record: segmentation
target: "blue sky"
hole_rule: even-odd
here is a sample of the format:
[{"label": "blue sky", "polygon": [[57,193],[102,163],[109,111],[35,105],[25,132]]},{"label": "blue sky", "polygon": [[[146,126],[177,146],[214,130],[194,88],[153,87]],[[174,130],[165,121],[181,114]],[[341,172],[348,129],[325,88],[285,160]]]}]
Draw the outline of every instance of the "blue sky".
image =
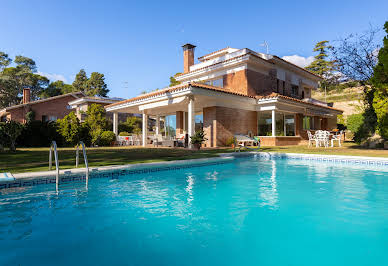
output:
[{"label": "blue sky", "polygon": [[93,70],[105,74],[111,96],[127,98],[137,95],[142,91],[165,87],[169,84],[169,76],[182,71],[183,65],[181,45],[188,42],[197,45],[196,57],[228,46],[238,48],[249,48],[257,51],[266,52],[260,45],[265,39],[269,44],[270,53],[280,56],[300,55],[299,62],[313,55],[312,50],[315,43],[322,40],[334,40],[346,35],[368,29],[369,24],[381,27],[388,18],[388,1],[279,1],[80,1],[29,1],[3,0],[1,6],[0,50],[14,56],[20,54],[34,59],[40,72],[54,79],[65,79],[69,84],[73,81],[75,74],[83,67],[89,75]]}]

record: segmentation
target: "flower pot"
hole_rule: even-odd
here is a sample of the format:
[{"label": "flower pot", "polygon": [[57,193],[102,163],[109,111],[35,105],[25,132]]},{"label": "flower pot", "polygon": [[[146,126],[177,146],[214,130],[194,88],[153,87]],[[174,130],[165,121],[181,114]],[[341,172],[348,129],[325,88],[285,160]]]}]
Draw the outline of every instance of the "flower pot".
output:
[{"label": "flower pot", "polygon": [[194,149],[199,150],[200,150],[201,146],[201,144],[199,143],[195,143],[194,145],[193,143]]}]

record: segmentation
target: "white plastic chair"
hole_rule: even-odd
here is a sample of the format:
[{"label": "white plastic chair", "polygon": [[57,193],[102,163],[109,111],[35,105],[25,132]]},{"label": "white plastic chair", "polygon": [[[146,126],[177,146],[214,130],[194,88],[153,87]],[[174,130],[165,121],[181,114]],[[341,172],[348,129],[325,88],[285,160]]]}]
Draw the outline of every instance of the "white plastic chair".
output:
[{"label": "white plastic chair", "polygon": [[317,130],[315,135],[317,140],[316,148],[317,147],[323,145],[326,149],[329,145],[329,142],[330,132],[328,131]]},{"label": "white plastic chair", "polygon": [[341,147],[341,140],[343,135],[343,131],[342,130],[338,133],[340,134],[333,135],[331,141],[331,147],[334,147],[334,141],[338,141],[339,147]]},{"label": "white plastic chair", "polygon": [[307,131],[308,135],[308,141],[309,139],[308,146],[309,147],[311,147],[313,141],[314,142],[315,140],[315,146],[318,147],[318,141],[315,135],[314,135],[309,131]]}]

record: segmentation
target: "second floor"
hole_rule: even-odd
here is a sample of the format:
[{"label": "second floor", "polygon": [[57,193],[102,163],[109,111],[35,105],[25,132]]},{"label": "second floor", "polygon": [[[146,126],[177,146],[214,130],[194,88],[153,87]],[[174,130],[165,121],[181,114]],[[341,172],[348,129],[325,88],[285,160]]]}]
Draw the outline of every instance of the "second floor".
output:
[{"label": "second floor", "polygon": [[184,68],[184,72],[176,77],[176,80],[183,83],[190,82],[199,82],[219,87],[236,92],[251,96],[265,96],[275,92],[287,96],[299,99],[307,99],[311,98],[311,91],[318,88],[318,83],[322,78],[277,56],[255,52],[247,48],[241,49],[232,48],[228,47],[197,58],[199,62],[195,64],[194,55],[195,46],[190,44],[183,45]]}]

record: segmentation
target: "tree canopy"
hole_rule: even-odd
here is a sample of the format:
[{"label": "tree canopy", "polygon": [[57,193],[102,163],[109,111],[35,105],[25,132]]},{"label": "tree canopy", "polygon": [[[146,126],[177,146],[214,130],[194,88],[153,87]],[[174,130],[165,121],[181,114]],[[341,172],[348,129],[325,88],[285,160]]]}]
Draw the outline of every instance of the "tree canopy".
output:
[{"label": "tree canopy", "polygon": [[83,91],[86,95],[91,96],[101,96],[106,97],[109,91],[105,82],[105,79],[104,74],[102,74],[98,72],[92,72],[90,78],[88,78],[86,73],[84,69],[81,69],[77,75],[72,85],[75,89],[77,91]]}]

